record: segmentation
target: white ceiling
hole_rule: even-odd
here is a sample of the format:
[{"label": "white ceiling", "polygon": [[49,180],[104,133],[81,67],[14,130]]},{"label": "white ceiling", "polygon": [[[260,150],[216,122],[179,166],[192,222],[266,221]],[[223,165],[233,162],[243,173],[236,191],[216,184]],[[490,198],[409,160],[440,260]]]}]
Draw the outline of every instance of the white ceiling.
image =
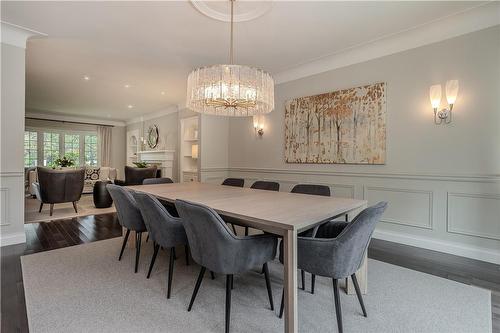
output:
[{"label": "white ceiling", "polygon": [[[27,108],[83,116],[124,120],[143,114],[158,111],[172,105],[183,105],[185,100],[186,78],[190,70],[199,66],[228,61],[229,24],[203,16],[190,2],[9,2],[2,1],[2,20],[46,33],[48,37],[30,39],[27,48]],[[248,64],[264,68],[275,76],[297,66],[337,52],[449,16],[481,4],[476,2],[273,2],[271,9],[255,20],[237,23],[235,29],[235,63]],[[91,80],[83,81],[83,75],[88,75]]]}]

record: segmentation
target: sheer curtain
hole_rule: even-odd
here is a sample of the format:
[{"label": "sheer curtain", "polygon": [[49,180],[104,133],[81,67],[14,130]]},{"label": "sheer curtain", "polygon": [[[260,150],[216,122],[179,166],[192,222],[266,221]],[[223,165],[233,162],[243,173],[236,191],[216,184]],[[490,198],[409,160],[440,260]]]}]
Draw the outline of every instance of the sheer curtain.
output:
[{"label": "sheer curtain", "polygon": [[100,155],[100,162],[101,166],[105,167],[109,167],[111,162],[111,150],[112,132],[112,128],[108,126],[98,126],[97,130]]}]

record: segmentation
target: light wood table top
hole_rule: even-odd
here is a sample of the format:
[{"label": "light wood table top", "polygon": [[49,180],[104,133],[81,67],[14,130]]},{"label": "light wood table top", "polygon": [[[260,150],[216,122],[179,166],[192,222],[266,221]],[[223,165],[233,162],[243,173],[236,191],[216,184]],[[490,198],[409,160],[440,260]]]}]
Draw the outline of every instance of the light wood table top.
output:
[{"label": "light wood table top", "polygon": [[222,215],[245,221],[245,224],[255,228],[271,232],[276,229],[301,231],[315,226],[334,217],[366,206],[367,201],[347,198],[328,197],[282,192],[278,192],[194,182],[182,183],[128,186],[133,190],[151,194],[158,198],[171,202],[180,199],[202,204],[212,208]]}]

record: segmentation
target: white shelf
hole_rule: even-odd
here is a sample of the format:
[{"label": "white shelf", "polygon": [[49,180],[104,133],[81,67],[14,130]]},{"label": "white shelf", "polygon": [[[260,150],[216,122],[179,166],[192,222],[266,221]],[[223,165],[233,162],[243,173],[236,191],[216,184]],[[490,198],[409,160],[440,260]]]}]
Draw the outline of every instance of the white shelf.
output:
[{"label": "white shelf", "polygon": [[195,138],[186,138],[188,139],[184,139],[184,141],[189,142],[195,142],[199,140]]}]

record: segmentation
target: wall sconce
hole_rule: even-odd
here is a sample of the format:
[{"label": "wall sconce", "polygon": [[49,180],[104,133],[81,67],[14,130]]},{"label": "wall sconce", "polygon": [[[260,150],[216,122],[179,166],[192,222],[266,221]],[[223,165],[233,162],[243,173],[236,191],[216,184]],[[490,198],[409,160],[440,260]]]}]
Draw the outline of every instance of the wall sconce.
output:
[{"label": "wall sconce", "polygon": [[429,92],[431,104],[434,111],[434,120],[435,124],[439,124],[443,123],[447,124],[451,123],[452,119],[452,110],[456,100],[458,93],[459,85],[458,80],[448,80],[446,83],[446,96],[449,107],[438,110],[440,106],[441,102],[442,88],[440,84],[431,86]]},{"label": "wall sconce", "polygon": [[254,115],[253,118],[253,124],[255,132],[261,137],[263,136],[264,132],[264,116],[262,115]]},{"label": "wall sconce", "polygon": [[197,144],[193,144],[191,147],[191,156],[193,159],[197,159],[198,157],[198,146]]}]

